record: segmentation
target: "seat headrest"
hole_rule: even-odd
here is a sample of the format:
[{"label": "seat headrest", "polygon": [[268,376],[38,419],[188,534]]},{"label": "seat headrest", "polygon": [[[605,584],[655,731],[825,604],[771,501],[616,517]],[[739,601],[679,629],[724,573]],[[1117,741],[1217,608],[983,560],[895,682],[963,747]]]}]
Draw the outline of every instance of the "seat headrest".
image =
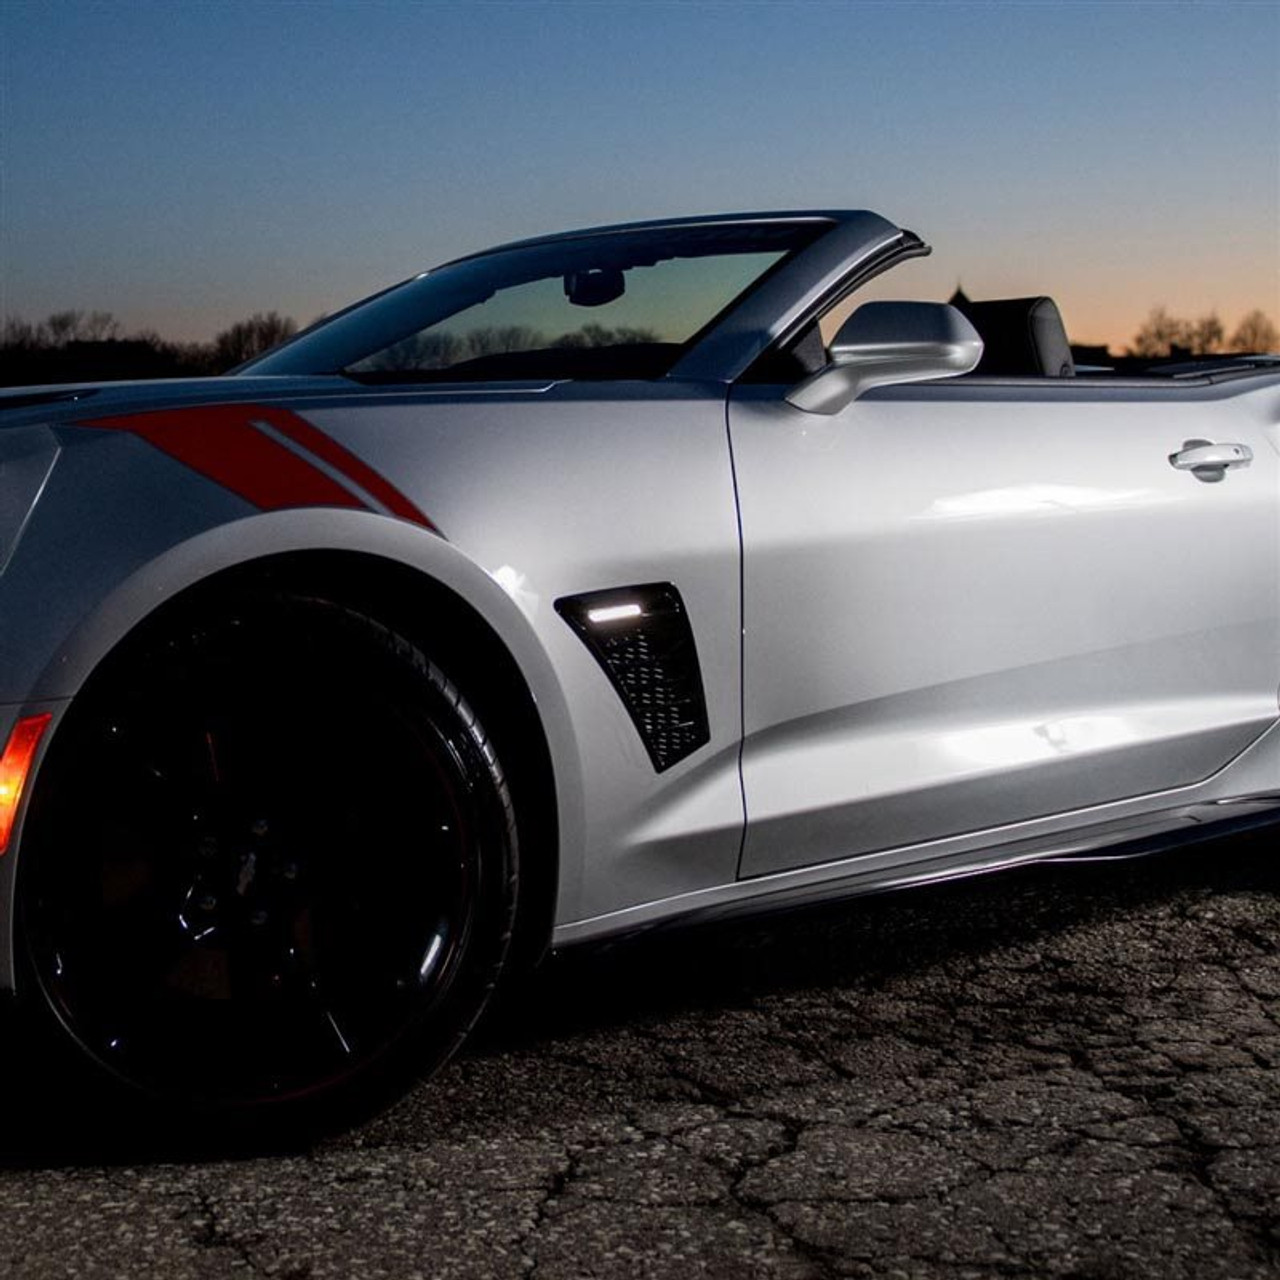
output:
[{"label": "seat headrest", "polygon": [[979,375],[1070,377],[1076,373],[1069,343],[1058,307],[1049,296],[961,303],[959,308],[976,328],[984,343],[983,357],[974,372]]}]

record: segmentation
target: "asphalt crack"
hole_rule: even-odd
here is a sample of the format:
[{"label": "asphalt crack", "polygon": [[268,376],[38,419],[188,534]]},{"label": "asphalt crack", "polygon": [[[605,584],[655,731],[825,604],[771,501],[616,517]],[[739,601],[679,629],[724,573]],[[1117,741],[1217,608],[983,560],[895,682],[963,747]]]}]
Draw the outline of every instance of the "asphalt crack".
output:
[{"label": "asphalt crack", "polygon": [[828,1280],[851,1276],[963,1280],[1274,1280],[1280,1271],[1280,903],[1267,886],[1280,879],[1260,844],[1254,862],[1237,868],[1226,858],[998,878],[684,938],[652,938],[596,956],[558,960],[513,1024],[495,1029],[395,1109],[310,1154],[207,1163],[199,1154],[103,1160],[14,1150],[0,1169],[0,1275],[202,1280],[232,1271],[295,1280],[567,1280],[619,1276],[641,1280]]}]

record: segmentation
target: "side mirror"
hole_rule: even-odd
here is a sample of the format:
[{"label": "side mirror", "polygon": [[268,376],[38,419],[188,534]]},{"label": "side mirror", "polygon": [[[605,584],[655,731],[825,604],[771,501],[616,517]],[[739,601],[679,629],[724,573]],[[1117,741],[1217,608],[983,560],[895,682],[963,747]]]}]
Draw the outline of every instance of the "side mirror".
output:
[{"label": "side mirror", "polygon": [[974,327],[957,309],[947,304],[887,301],[866,303],[849,317],[830,344],[831,363],[793,388],[785,399],[802,410],[828,415],[837,413],[870,388],[954,376],[972,371],[982,357],[983,343]]}]

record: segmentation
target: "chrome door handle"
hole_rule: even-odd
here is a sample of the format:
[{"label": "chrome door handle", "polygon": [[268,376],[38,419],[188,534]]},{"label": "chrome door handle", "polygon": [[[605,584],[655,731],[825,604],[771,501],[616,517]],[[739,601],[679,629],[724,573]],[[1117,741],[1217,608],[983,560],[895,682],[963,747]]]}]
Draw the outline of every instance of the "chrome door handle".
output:
[{"label": "chrome door handle", "polygon": [[1209,482],[1220,481],[1227,470],[1249,465],[1254,457],[1250,446],[1237,443],[1215,443],[1200,439],[1186,440],[1181,450],[1169,455],[1169,462],[1175,469],[1191,471],[1198,479]]}]

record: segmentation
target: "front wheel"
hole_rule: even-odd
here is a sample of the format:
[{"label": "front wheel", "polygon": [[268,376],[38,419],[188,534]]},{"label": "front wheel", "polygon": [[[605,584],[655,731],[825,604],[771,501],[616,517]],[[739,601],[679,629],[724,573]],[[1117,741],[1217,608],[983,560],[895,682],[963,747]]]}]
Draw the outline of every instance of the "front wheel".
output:
[{"label": "front wheel", "polygon": [[136,1101],[198,1117],[310,1123],[346,1117],[414,1074],[441,1065],[477,1018],[501,969],[512,929],[517,879],[516,827],[508,787],[490,740],[454,684],[416,647],[367,617],[323,601],[277,594],[244,596],[208,614],[169,615],[109,658],[68,711],[37,782],[19,872],[20,925],[24,966],[44,1018],[97,1076]]}]

